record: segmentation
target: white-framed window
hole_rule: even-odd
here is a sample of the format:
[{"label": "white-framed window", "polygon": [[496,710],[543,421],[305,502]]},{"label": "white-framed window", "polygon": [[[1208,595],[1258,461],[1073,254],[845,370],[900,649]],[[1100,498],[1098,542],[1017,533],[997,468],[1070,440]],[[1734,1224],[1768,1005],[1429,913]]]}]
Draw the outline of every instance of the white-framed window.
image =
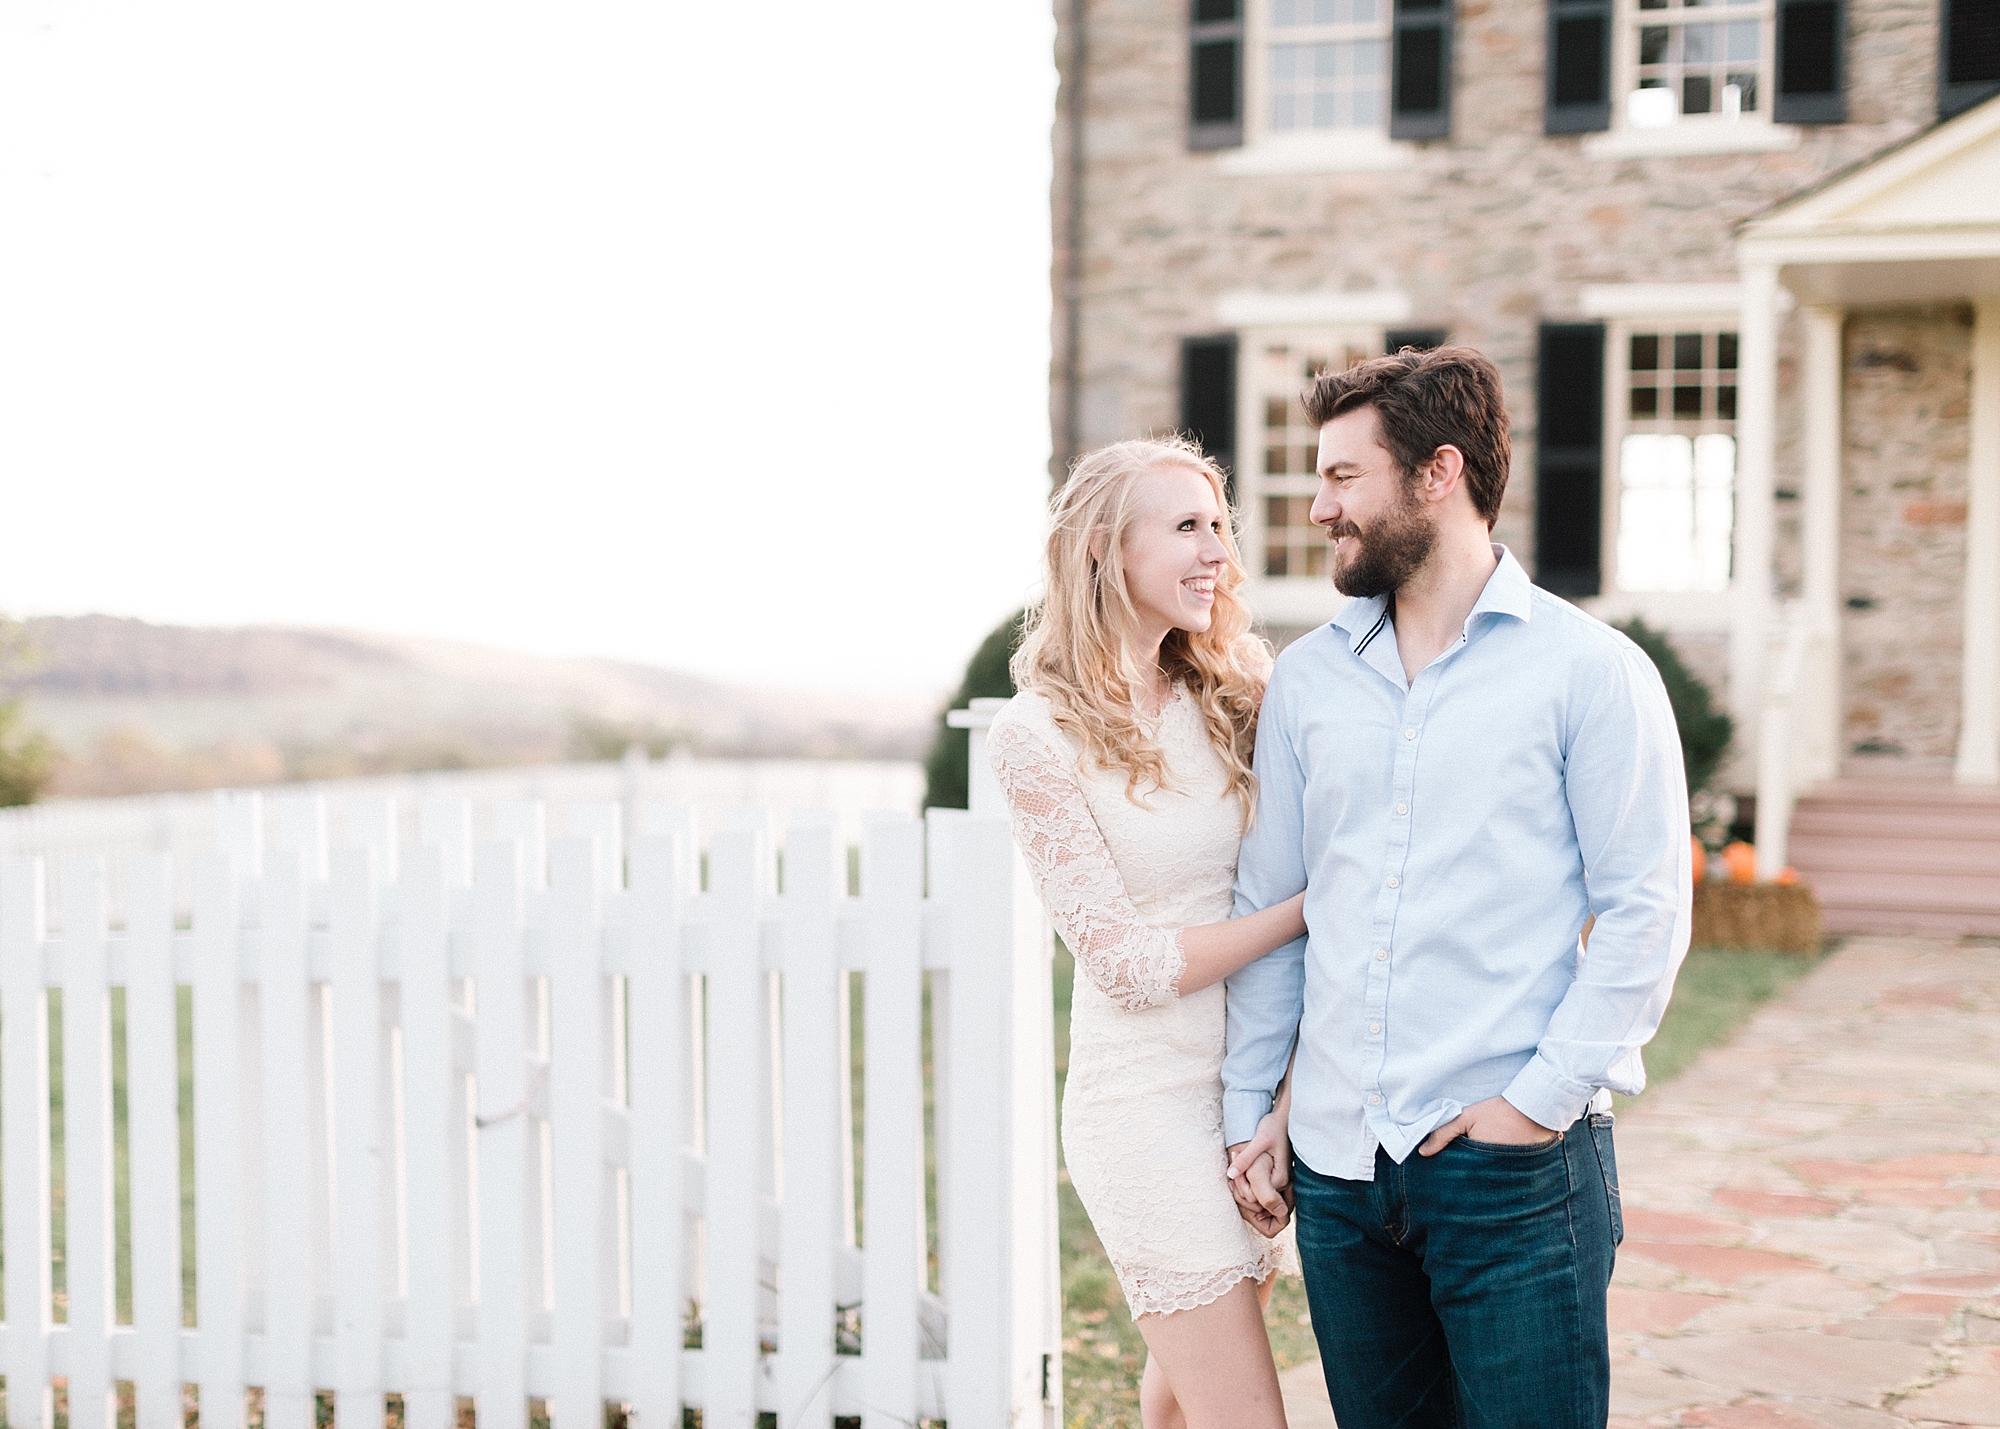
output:
[{"label": "white-framed window", "polygon": [[1627,319],[1612,324],[1608,333],[1606,425],[1606,593],[1653,594],[1720,592],[1728,588],[1731,572],[1736,461],[1737,337],[1733,320]]},{"label": "white-framed window", "polygon": [[[1291,585],[1320,603],[1333,598],[1328,563],[1329,547],[1324,531],[1310,522],[1310,510],[1317,488],[1318,431],[1307,420],[1300,393],[1320,371],[1340,371],[1382,351],[1384,335],[1381,328],[1356,327],[1332,329],[1272,329],[1245,331],[1239,341],[1238,503],[1244,526],[1243,557],[1251,578],[1266,588]],[[1282,619],[1290,606],[1280,599],[1270,612]]]},{"label": "white-framed window", "polygon": [[1619,18],[1614,56],[1614,127],[1635,130],[1662,129],[1685,123],[1713,126],[1749,122],[1768,126],[1774,85],[1775,0],[1616,0]]},{"label": "white-framed window", "polygon": [[1241,172],[1296,172],[1390,167],[1401,161],[1402,149],[1389,141],[1392,0],[1247,0],[1244,74],[1245,94],[1243,146],[1222,156],[1224,169]]}]

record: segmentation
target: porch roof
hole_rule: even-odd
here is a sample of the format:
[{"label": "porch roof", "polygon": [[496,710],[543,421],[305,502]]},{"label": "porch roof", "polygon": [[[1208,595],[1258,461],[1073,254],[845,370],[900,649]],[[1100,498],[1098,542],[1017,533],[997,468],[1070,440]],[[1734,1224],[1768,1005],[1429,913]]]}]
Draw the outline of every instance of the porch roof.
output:
[{"label": "porch roof", "polygon": [[1780,203],[1745,222],[1739,229],[1738,254],[1742,266],[1777,267],[1784,285],[1806,302],[1845,306],[1949,300],[2000,295],[2000,97],[1897,144],[1837,176]]}]

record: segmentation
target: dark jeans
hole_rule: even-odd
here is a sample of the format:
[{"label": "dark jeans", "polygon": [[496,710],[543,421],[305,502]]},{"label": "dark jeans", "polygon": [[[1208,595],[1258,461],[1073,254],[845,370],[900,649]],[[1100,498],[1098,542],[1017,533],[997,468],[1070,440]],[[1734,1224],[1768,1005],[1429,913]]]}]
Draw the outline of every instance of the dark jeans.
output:
[{"label": "dark jeans", "polygon": [[1606,1295],[1622,1225],[1609,1115],[1580,1119],[1556,1143],[1519,1148],[1456,1139],[1432,1159],[1413,1153],[1400,1166],[1378,1149],[1373,1182],[1322,1176],[1294,1158],[1299,1251],[1332,1406],[1341,1429],[1602,1429],[1607,1422],[1609,1377]]}]

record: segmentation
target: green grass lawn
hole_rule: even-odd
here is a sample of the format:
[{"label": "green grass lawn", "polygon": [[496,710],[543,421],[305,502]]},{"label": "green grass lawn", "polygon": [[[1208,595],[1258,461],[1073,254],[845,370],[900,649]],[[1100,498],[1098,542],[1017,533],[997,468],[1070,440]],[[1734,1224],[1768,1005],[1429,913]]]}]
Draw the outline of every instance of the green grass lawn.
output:
[{"label": "green grass lawn", "polygon": [[[1138,1385],[1145,1351],[1103,1249],[1064,1171],[1059,1183],[1064,1304],[1064,1405],[1068,1429],[1139,1429]],[[1650,1084],[1656,1088],[1687,1067],[1701,1050],[1729,1039],[1758,1006],[1815,966],[1818,959],[1780,953],[1744,953],[1707,948],[1692,950],[1679,975],[1667,1016],[1646,1053]],[[1315,1356],[1302,1280],[1280,1276],[1266,1319],[1278,1365],[1283,1368]],[[1055,969],[1056,1036],[1058,1087],[1066,1073],[1073,963],[1059,947]]]}]

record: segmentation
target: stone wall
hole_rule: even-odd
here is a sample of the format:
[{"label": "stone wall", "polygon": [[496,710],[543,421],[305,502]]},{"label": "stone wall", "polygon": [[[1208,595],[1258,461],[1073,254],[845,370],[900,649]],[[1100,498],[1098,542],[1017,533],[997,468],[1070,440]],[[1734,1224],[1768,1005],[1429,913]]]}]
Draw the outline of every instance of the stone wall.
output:
[{"label": "stone wall", "polygon": [[1953,305],[1855,313],[1847,321],[1845,337],[1845,451],[1840,553],[1844,660],[1843,752],[1848,773],[1943,774],[1955,753],[1959,712],[1967,501],[1966,474],[1971,346],[1971,309]]}]

